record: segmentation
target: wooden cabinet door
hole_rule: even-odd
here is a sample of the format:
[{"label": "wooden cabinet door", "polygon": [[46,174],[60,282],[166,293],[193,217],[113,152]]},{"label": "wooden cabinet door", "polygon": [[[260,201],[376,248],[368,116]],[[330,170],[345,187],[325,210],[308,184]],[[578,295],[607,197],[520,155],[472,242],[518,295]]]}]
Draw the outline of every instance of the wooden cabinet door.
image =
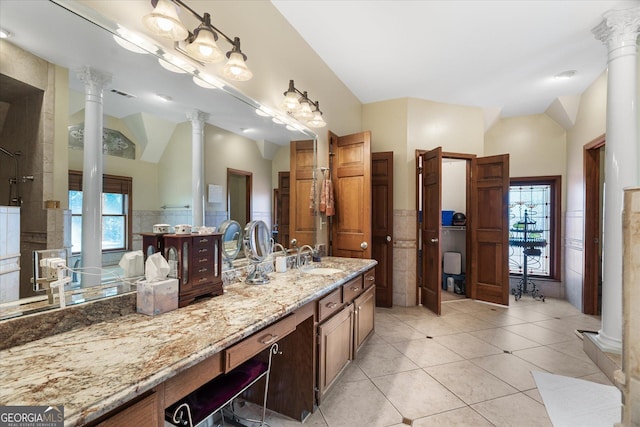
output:
[{"label": "wooden cabinet door", "polygon": [[372,166],[371,170],[372,190],[372,256],[378,263],[375,268],[376,272],[376,306],[391,307],[393,302],[393,191],[393,152],[381,152],[372,154]]},{"label": "wooden cabinet door", "polygon": [[319,391],[318,398],[318,405],[328,389],[344,368],[348,364],[353,352],[353,305],[352,303],[327,321],[318,326],[319,347],[318,374],[318,387]]},{"label": "wooden cabinet door", "polygon": [[375,300],[376,286],[372,286],[367,290],[354,301],[354,324],[354,335],[355,351],[357,351],[365,340],[374,329],[375,311]]},{"label": "wooden cabinet door", "polygon": [[289,247],[290,237],[289,226],[290,228],[290,172],[278,172],[278,194],[276,202],[276,223],[278,226],[278,243],[282,244],[285,247]]},{"label": "wooden cabinet door", "polygon": [[442,187],[441,183],[442,169],[442,149],[439,147],[435,149],[422,154],[422,172],[423,176],[422,197],[422,227],[421,231],[422,249],[422,270],[421,303],[430,310],[439,315],[441,311],[441,288],[442,266],[441,245],[440,240],[442,223],[441,214]]},{"label": "wooden cabinet door", "polygon": [[[290,206],[289,215],[289,238],[297,240],[297,245],[301,246],[305,244],[315,245],[315,216],[314,207],[311,201],[311,196],[314,189],[314,162],[315,154],[314,147],[315,143],[312,139],[303,141],[292,141],[290,145],[290,175],[289,200]],[[286,242],[285,247],[291,247],[290,242]]]},{"label": "wooden cabinet door", "polygon": [[471,288],[471,298],[504,305],[509,305],[508,243],[508,231],[509,227],[508,214],[509,184],[509,154],[479,158],[472,160],[472,240],[471,263],[472,267]]},{"label": "wooden cabinet door", "polygon": [[330,132],[330,143],[333,156],[332,176],[334,190],[336,213],[333,218],[332,231],[332,255],[337,256],[355,258],[371,258],[371,155],[370,146],[371,132],[367,131],[345,136],[336,136]]}]

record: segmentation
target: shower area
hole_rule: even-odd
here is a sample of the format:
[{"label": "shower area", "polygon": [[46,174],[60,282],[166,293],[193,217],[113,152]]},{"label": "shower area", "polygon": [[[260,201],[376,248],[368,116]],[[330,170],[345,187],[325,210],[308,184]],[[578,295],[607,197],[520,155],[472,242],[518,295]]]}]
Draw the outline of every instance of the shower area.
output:
[{"label": "shower area", "polygon": [[38,58],[34,61],[32,56],[22,63],[14,55],[10,61],[5,61],[4,54],[30,55],[6,43],[2,46],[0,76],[0,303],[8,302],[37,295],[31,283],[31,263],[33,251],[57,246],[62,248],[62,242],[55,242],[55,233],[51,233],[56,225],[56,210],[62,218],[62,209],[45,209],[44,201],[52,198],[53,192],[54,79],[55,71],[52,65]]}]

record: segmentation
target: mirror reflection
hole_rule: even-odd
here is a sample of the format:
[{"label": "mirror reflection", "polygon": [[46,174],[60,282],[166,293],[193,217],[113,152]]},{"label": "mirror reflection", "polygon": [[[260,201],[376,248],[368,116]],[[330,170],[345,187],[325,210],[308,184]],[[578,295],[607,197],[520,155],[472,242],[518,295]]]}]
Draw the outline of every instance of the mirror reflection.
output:
[{"label": "mirror reflection", "polygon": [[[83,10],[84,18],[66,9],[75,3],[64,2],[64,7],[50,1],[38,1],[38,8],[32,2],[2,1],[0,25],[12,28],[13,38],[1,41],[0,81],[3,89],[0,95],[0,182],[12,182],[11,186],[0,186],[0,204],[20,204],[10,210],[1,208],[0,215],[17,217],[20,226],[2,237],[16,244],[12,292],[3,295],[0,304],[47,298],[34,290],[31,281],[31,255],[33,251],[55,248],[68,248],[74,252],[68,266],[82,267],[77,237],[81,230],[79,202],[82,196],[83,154],[82,136],[85,118],[85,85],[76,72],[88,65],[112,78],[103,95],[104,119],[104,184],[102,197],[109,210],[103,212],[102,258],[103,278],[109,281],[122,275],[117,264],[125,252],[142,249],[141,233],[152,232],[154,224],[186,224],[219,227],[231,217],[229,202],[222,195],[227,194],[227,169],[250,172],[255,179],[246,199],[250,201],[248,217],[238,220],[239,225],[258,220],[273,224],[273,190],[278,187],[277,173],[289,171],[289,140],[314,138],[311,132],[291,131],[255,113],[256,103],[242,96],[232,86],[216,87],[194,68],[188,73],[174,73],[160,66],[156,54],[149,54],[147,45],[136,53],[121,47],[122,40],[114,36],[119,27],[89,9]],[[186,115],[194,110],[208,114],[204,129],[204,224],[193,224],[192,173],[192,124]],[[82,288],[82,273],[75,282]]]}]

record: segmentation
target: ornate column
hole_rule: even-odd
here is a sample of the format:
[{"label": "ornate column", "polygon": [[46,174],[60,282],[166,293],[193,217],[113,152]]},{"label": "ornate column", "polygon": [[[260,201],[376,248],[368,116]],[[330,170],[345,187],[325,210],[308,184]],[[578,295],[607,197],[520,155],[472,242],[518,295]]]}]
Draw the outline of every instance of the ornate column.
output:
[{"label": "ornate column", "polygon": [[[87,67],[76,72],[78,76],[85,84],[85,103],[83,173],[82,189],[83,193],[82,216],[82,243],[81,256],[83,268],[92,267],[90,272],[95,273],[102,267],[102,226],[101,205],[103,165],[103,90],[111,81],[111,76]],[[82,287],[94,286],[100,284],[102,278],[98,275],[82,275]]]},{"label": "ornate column", "polygon": [[205,199],[204,180],[204,126],[210,115],[199,110],[195,110],[187,113],[187,118],[192,122],[192,219],[192,227],[204,226]]},{"label": "ornate column", "polygon": [[620,353],[622,346],[622,264],[623,242],[622,230],[623,188],[638,185],[638,151],[636,98],[637,64],[636,66],[637,48],[636,43],[640,28],[640,7],[623,10],[610,10],[603,15],[603,21],[593,31],[594,35],[608,46],[608,71],[604,201],[602,316],[602,326],[595,340],[602,351]]}]

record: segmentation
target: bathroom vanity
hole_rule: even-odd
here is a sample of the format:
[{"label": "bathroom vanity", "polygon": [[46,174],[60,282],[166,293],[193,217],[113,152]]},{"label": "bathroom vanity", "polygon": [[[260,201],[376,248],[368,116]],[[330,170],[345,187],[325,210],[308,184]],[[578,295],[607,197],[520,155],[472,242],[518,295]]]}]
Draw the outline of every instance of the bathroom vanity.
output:
[{"label": "bathroom vanity", "polygon": [[[225,286],[223,295],[197,301],[190,305],[155,317],[133,314],[71,330],[0,351],[0,405],[64,405],[65,425],[164,426],[164,409],[217,376],[230,371],[247,359],[264,355],[272,342],[278,342],[282,354],[274,357],[267,404],[269,408],[299,420],[313,412],[345,366],[356,356],[356,350],[373,330],[375,291],[374,260],[326,257],[310,271],[289,270],[284,273],[270,273],[271,283],[264,285],[250,285],[240,282]],[[247,398],[259,401],[260,387],[248,391]]]}]

